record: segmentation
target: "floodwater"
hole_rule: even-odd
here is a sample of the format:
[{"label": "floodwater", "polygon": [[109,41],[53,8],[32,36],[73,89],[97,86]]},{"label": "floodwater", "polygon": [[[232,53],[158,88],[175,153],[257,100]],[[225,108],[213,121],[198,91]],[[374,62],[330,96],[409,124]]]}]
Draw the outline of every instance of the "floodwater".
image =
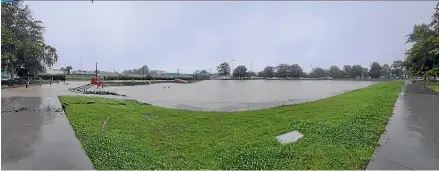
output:
[{"label": "floodwater", "polygon": [[228,112],[233,111],[248,110],[252,110],[279,106],[285,104],[294,104],[303,102],[312,101],[340,94],[349,91],[369,86],[376,83],[368,81],[342,81],[320,80],[209,80],[191,84],[178,84],[170,83],[147,85],[115,87],[104,87],[105,90],[127,95],[128,98],[152,104],[157,106],[190,110],[213,111],[224,111]]}]

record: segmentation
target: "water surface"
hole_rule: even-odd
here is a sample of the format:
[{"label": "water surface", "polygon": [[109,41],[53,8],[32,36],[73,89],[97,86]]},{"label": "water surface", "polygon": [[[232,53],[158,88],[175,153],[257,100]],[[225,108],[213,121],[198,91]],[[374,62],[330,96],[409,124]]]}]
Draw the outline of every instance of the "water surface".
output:
[{"label": "water surface", "polygon": [[266,108],[278,106],[285,104],[292,104],[316,100],[332,96],[356,89],[363,88],[376,83],[368,81],[348,81],[312,80],[209,80],[191,84],[178,84],[170,83],[147,85],[116,87],[105,87],[106,90],[124,94],[131,98],[148,103],[159,106],[171,108],[176,108],[192,110],[213,111],[229,111],[250,110]]}]

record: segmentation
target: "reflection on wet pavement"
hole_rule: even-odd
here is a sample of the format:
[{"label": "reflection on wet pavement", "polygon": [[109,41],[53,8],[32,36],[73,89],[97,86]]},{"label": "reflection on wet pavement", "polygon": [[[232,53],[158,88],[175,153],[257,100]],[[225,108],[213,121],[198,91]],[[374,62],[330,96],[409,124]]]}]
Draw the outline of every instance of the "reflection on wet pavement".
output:
[{"label": "reflection on wet pavement", "polygon": [[9,170],[28,170],[37,169],[48,170],[55,169],[60,170],[75,169],[80,170],[87,169],[93,169],[91,162],[75,136],[73,130],[65,116],[56,94],[50,91],[45,91],[41,88],[36,86],[27,89],[21,88],[8,89],[2,90],[2,121],[1,129],[2,137],[1,141],[2,150],[2,169]]},{"label": "reflection on wet pavement", "polygon": [[381,137],[379,141],[381,146],[376,149],[370,162],[366,169],[371,170],[385,169],[387,170],[398,169],[415,169],[420,170],[439,169],[439,94],[436,92],[420,84],[415,84],[407,83],[403,91],[395,104],[394,113],[386,127],[386,131]]}]

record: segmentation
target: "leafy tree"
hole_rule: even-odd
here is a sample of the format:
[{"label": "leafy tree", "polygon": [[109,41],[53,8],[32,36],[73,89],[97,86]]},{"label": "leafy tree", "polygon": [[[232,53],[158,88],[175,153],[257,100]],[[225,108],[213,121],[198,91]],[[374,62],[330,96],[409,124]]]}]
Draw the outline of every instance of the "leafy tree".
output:
[{"label": "leafy tree", "polygon": [[362,77],[364,78],[369,77],[369,72],[368,68],[363,68],[363,72]]},{"label": "leafy tree", "polygon": [[411,34],[409,34],[406,43],[413,43],[412,47],[406,51],[406,58],[404,62],[407,69],[412,75],[423,76],[425,80],[429,76],[439,76],[439,72],[436,72],[436,68],[439,68],[439,14],[438,3],[436,10],[432,17],[432,22],[429,24],[425,24],[415,25]]},{"label": "leafy tree", "polygon": [[404,63],[404,62],[400,60],[397,60],[393,62],[391,66],[392,70],[391,73],[397,76],[397,77],[401,77],[403,73]]},{"label": "leafy tree", "polygon": [[386,78],[390,78],[391,70],[390,66],[388,64],[384,64],[382,67],[382,76],[384,76]]},{"label": "leafy tree", "polygon": [[202,70],[198,73],[202,76],[207,76],[211,74],[206,71],[207,70]]},{"label": "leafy tree", "polygon": [[370,67],[369,76],[373,78],[380,78],[382,75],[382,66],[377,62],[373,62]]},{"label": "leafy tree", "polygon": [[32,15],[27,5],[22,5],[24,4],[20,1],[19,1],[2,4],[1,9],[2,14],[1,17],[1,30],[2,36],[1,45],[2,53],[1,51],[2,70],[8,70],[13,79],[16,71],[18,76],[32,76],[40,72],[44,71],[45,67],[49,67],[58,61],[58,56],[55,48],[45,44],[43,34],[44,36],[44,28],[41,21],[35,19]]},{"label": "leafy tree", "polygon": [[309,74],[307,72],[303,72],[302,75],[303,78],[309,78]]},{"label": "leafy tree", "polygon": [[146,76],[150,76],[150,71],[147,65],[142,65],[144,66],[139,67],[141,68],[129,70],[125,70],[121,73],[128,74],[134,74],[141,75],[145,74]]},{"label": "leafy tree", "polygon": [[65,68],[67,74],[70,75],[71,73],[72,68],[73,70],[72,65],[71,67],[70,65]]},{"label": "leafy tree", "polygon": [[319,67],[315,67],[317,68],[313,68],[309,75],[311,78],[319,78],[326,77],[327,74],[325,70]]},{"label": "leafy tree", "polygon": [[290,74],[289,75],[294,78],[298,78],[302,76],[303,74],[303,70],[298,64],[294,64],[290,66],[289,69]]},{"label": "leafy tree", "polygon": [[266,77],[270,78],[275,76],[275,68],[272,66],[269,66],[265,67],[263,71],[263,76],[261,77]]},{"label": "leafy tree", "polygon": [[251,76],[255,77],[258,75],[254,72],[252,71],[248,71],[250,72],[247,72],[247,77],[253,77]]},{"label": "leafy tree", "polygon": [[67,74],[65,73],[67,72],[65,67],[61,67],[60,70],[63,71],[63,74]]},{"label": "leafy tree", "polygon": [[349,65],[344,65],[343,68],[344,73],[346,78],[354,78],[355,76],[352,70],[352,67]]},{"label": "leafy tree", "polygon": [[280,64],[276,67],[276,71],[277,77],[282,78],[287,78],[290,74],[290,66],[287,64]]},{"label": "leafy tree", "polygon": [[244,65],[240,65],[236,67],[233,72],[233,76],[236,77],[240,78],[248,76],[247,75],[247,69]]},{"label": "leafy tree", "polygon": [[257,76],[260,77],[266,77],[265,74],[265,72],[263,71],[261,71],[257,73]]},{"label": "leafy tree", "polygon": [[222,63],[218,66],[217,67],[218,75],[222,76],[226,76],[230,75],[230,65],[228,63],[224,62]]},{"label": "leafy tree", "polygon": [[352,69],[353,78],[362,78],[364,75],[364,68],[360,65],[354,65],[353,64]]},{"label": "leafy tree", "polygon": [[328,76],[335,78],[343,78],[345,76],[344,72],[337,66],[333,65],[328,69]]}]

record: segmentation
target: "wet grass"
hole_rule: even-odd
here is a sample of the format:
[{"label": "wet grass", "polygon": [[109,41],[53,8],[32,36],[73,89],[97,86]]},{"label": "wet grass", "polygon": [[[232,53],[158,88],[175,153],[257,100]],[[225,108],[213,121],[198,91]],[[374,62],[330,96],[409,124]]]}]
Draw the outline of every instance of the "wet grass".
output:
[{"label": "wet grass", "polygon": [[[402,86],[402,81],[394,81],[379,84],[318,101],[294,105],[282,106],[268,109],[227,113],[215,112],[199,112],[161,108],[128,100],[120,100],[92,97],[68,96],[60,97],[61,102],[65,104],[67,116],[84,148],[96,169],[212,169],[345,169],[349,170],[364,169],[367,164],[392,112],[394,104]],[[303,138],[292,144],[282,145],[277,142],[275,136],[292,131],[297,130],[304,134]]]},{"label": "wet grass", "polygon": [[439,92],[439,84],[431,84],[427,85],[428,87],[438,92]]}]

